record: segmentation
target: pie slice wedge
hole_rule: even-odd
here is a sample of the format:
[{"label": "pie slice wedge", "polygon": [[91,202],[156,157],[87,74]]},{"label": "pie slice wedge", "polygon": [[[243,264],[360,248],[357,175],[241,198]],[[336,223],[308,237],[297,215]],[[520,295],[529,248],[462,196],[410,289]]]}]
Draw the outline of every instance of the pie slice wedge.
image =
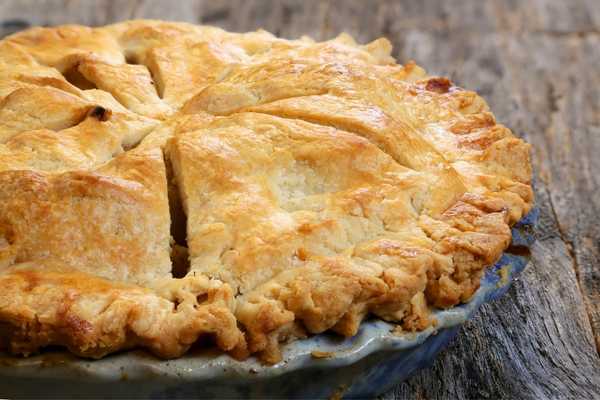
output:
[{"label": "pie slice wedge", "polygon": [[[331,329],[348,336],[355,334],[362,319],[369,313],[391,320],[403,321],[408,329],[430,326],[425,299],[447,306],[469,297],[477,287],[484,260],[478,258],[488,256],[509,243],[510,233],[503,210],[497,205],[463,191],[462,184],[457,187],[458,201],[441,215],[430,205],[440,195],[432,188],[439,179],[438,175],[404,167],[365,138],[332,127],[258,113],[239,113],[226,117],[216,117],[197,129],[176,134],[168,143],[167,149],[187,217],[187,240],[190,258],[190,276],[202,275],[221,280],[237,291],[236,316],[246,330],[250,353],[260,351],[267,360],[276,360],[279,341],[301,332],[318,333]],[[465,266],[456,262],[461,256]]]}]

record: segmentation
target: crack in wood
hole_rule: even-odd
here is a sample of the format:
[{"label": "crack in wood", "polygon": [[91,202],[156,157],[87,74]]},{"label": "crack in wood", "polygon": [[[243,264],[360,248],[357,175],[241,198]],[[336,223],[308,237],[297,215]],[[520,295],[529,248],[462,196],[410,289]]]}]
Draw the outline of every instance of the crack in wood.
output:
[{"label": "crack in wood", "polygon": [[525,31],[525,32],[533,34],[545,35],[550,36],[556,38],[584,38],[590,36],[595,36],[600,35],[600,30],[596,29],[590,29],[588,30],[574,30],[570,31],[550,30],[539,30]]},{"label": "crack in wood", "polygon": [[128,17],[128,19],[135,19],[139,10],[140,2],[139,0],[133,0],[132,3],[132,4]]},{"label": "crack in wood", "polygon": [[203,23],[209,23],[207,24],[219,22],[225,20],[229,17],[231,11],[227,8],[219,8],[219,9],[212,11],[201,16],[200,21]]}]

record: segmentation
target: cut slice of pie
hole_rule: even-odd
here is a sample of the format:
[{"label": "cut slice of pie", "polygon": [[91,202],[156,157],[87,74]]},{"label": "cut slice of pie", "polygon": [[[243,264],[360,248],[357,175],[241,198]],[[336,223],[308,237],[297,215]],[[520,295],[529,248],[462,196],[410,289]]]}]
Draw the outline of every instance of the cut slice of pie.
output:
[{"label": "cut slice of pie", "polygon": [[232,349],[241,339],[233,313],[233,293],[227,286],[202,276],[175,280],[171,278],[170,245],[170,224],[164,160],[160,148],[143,143],[135,149],[122,154],[93,170],[56,173],[17,170],[0,172],[0,233],[4,242],[0,250],[0,288],[0,319],[5,327],[3,337],[11,351],[28,354],[46,345],[63,345],[76,354],[98,357],[123,348],[146,346],[158,355],[169,357],[181,355],[200,335],[211,334],[223,349]]},{"label": "cut slice of pie", "polygon": [[387,320],[410,332],[436,325],[430,310],[467,302],[476,291],[485,268],[495,263],[511,241],[510,227],[529,211],[533,201],[528,145],[496,122],[482,98],[440,77],[430,77],[416,64],[396,65],[385,38],[362,46],[346,35],[319,44],[310,39],[283,40],[263,31],[235,35],[212,27],[156,21],[131,21],[100,28],[73,26],[32,29],[0,41],[0,349],[27,355],[51,345],[65,346],[75,354],[97,358],[122,349],[143,347],[162,357],[178,357],[204,337],[238,358],[256,354],[271,364],[280,360],[280,343],[331,330],[345,336],[353,336],[368,315]]}]

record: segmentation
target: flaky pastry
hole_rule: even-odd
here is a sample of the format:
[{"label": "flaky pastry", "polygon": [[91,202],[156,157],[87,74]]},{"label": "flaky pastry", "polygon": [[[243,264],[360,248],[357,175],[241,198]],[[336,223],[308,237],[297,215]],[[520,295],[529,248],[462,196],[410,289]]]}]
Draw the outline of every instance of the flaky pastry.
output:
[{"label": "flaky pastry", "polygon": [[470,301],[486,268],[496,262],[512,240],[510,228],[530,210],[533,200],[528,144],[497,123],[481,96],[454,86],[447,78],[429,76],[416,64],[397,65],[385,38],[361,46],[346,34],[325,42],[279,39],[264,31],[236,34],[212,27],[156,21],[129,21],[95,29],[74,25],[26,30],[0,41],[0,348],[26,356],[54,344],[82,356],[97,358],[122,349],[142,347],[163,358],[181,357],[200,338],[241,359],[254,353],[271,364],[281,359],[280,343],[331,330],[345,336],[354,336],[367,315],[387,320],[410,332],[436,325],[430,310]]}]

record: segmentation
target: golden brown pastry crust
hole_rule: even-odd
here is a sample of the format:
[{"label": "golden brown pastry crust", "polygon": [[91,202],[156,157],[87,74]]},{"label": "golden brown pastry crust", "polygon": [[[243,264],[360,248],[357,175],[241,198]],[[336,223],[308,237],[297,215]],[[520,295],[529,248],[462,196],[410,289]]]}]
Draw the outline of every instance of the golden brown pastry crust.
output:
[{"label": "golden brown pastry crust", "polygon": [[257,352],[267,362],[277,362],[280,342],[330,330],[352,337],[368,313],[399,324],[406,330],[422,330],[435,323],[428,310],[470,300],[486,267],[494,263],[511,241],[510,227],[530,210],[533,201],[528,145],[495,121],[484,100],[441,77],[430,77],[416,64],[396,65],[387,39],[360,46],[347,34],[319,44],[308,38],[283,41],[263,31],[235,35],[213,27],[155,21],[130,21],[99,28],[72,26],[30,29],[0,42],[0,347],[26,355],[48,345],[61,345],[82,356],[99,357],[124,348],[145,347],[161,357],[179,357],[200,337],[211,336],[219,348],[241,358]]}]

